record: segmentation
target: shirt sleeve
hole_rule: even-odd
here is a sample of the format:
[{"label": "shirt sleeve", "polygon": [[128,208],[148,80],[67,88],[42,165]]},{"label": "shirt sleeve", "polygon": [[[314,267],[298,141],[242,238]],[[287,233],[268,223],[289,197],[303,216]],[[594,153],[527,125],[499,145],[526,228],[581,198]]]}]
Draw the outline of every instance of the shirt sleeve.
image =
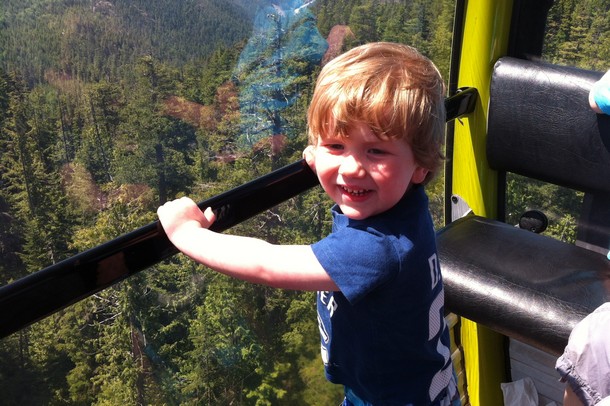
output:
[{"label": "shirt sleeve", "polygon": [[391,279],[400,269],[400,257],[392,237],[362,229],[347,227],[332,233],[320,241],[312,245],[312,249],[318,260],[325,270],[337,285],[345,297],[353,304],[357,302],[377,287]]}]

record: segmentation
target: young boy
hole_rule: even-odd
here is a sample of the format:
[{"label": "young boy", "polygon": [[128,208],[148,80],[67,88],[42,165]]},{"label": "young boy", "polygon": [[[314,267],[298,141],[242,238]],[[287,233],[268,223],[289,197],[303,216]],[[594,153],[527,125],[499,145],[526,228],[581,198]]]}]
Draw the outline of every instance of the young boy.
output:
[{"label": "young boy", "polygon": [[323,188],[336,204],[332,210],[334,222],[332,234],[310,246],[278,246],[253,238],[213,233],[207,229],[214,221],[214,213],[208,208],[203,214],[192,200],[185,198],[170,202],[159,208],[158,215],[169,239],[185,254],[216,271],[248,281],[282,288],[318,291],[318,317],[321,339],[321,350],[328,380],[345,386],[345,405],[449,405],[457,396],[450,355],[448,330],[444,320],[443,289],[435,242],[435,234],[423,186],[433,175],[442,161],[441,150],[445,118],[442,79],[434,64],[411,47],[390,43],[374,43],[355,48],[329,62],[320,73],[308,113],[310,145],[303,154],[316,173]]}]

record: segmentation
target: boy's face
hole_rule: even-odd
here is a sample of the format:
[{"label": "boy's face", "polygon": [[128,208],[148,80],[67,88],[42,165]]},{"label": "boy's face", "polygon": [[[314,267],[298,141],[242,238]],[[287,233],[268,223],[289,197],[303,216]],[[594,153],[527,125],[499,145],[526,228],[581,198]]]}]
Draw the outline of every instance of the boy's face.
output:
[{"label": "boy's face", "polygon": [[349,218],[361,220],[388,210],[398,203],[412,183],[422,183],[429,171],[416,164],[411,147],[405,140],[397,139],[380,140],[365,123],[355,123],[348,132],[349,137],[320,137],[313,149],[313,166],[324,190]]}]

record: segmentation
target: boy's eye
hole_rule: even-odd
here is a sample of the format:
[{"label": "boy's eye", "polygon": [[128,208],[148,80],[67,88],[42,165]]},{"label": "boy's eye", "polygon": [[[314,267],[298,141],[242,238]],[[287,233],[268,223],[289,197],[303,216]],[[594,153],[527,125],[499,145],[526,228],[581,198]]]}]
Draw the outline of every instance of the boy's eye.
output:
[{"label": "boy's eye", "polygon": [[369,153],[370,153],[374,155],[383,155],[387,152],[381,149],[375,148],[371,148],[370,150],[369,148]]},{"label": "boy's eye", "polygon": [[342,144],[334,143],[328,143],[330,144],[326,144],[326,148],[330,149],[331,150],[341,150],[343,149],[343,145]]}]

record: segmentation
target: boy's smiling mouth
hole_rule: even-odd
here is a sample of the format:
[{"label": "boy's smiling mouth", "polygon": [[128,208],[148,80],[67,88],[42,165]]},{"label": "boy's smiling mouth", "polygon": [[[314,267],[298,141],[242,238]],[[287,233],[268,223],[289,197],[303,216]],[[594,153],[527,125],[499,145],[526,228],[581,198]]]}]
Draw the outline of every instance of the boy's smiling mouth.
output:
[{"label": "boy's smiling mouth", "polygon": [[346,193],[352,196],[363,196],[371,192],[369,191],[371,190],[363,189],[352,189],[345,186],[340,186],[341,191],[342,190]]}]

